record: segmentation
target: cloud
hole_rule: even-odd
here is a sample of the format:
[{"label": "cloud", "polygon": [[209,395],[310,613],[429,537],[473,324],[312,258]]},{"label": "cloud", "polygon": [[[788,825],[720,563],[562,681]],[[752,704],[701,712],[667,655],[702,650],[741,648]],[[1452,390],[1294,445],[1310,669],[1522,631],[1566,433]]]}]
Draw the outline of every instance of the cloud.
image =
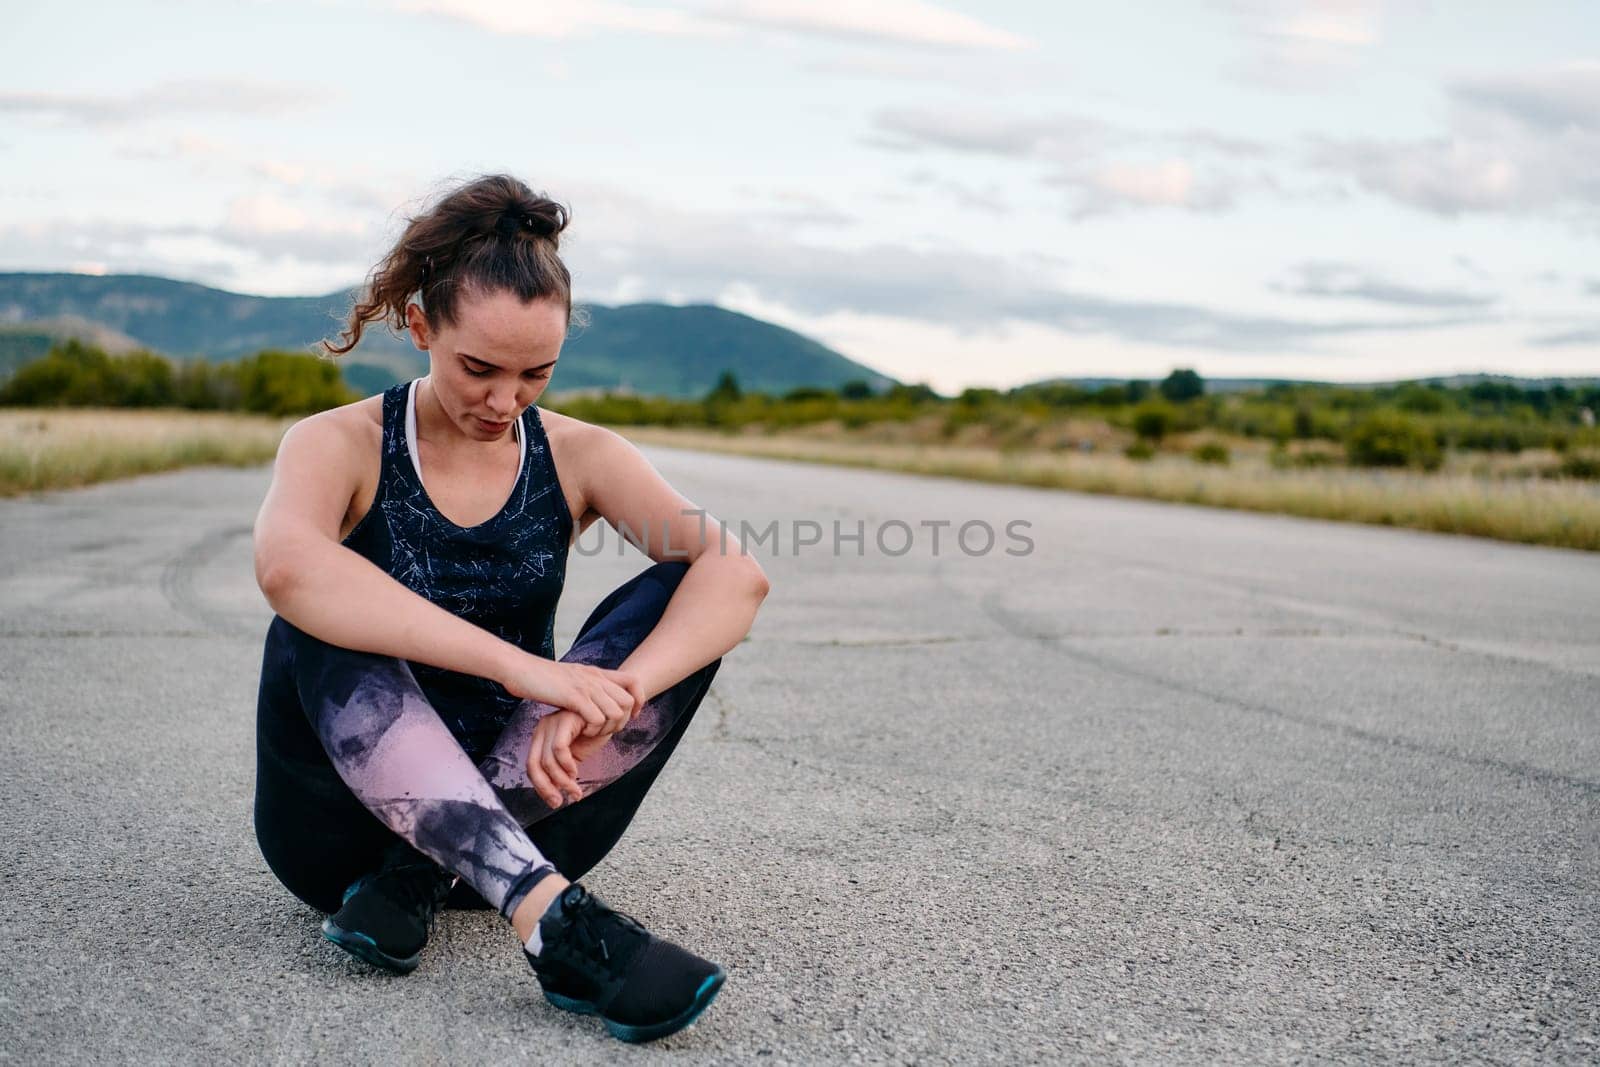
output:
[{"label": "cloud", "polygon": [[1600,279],[1586,279],[1584,285],[1584,292],[1590,295],[1600,296]]},{"label": "cloud", "polygon": [[297,204],[272,196],[246,196],[232,200],[222,220],[214,225],[111,222],[78,218],[0,225],[0,243],[7,265],[14,269],[58,269],[61,263],[86,261],[97,263],[108,273],[149,273],[221,284],[249,274],[266,262],[279,266],[284,262],[320,279],[336,278],[338,286],[361,274],[380,253],[383,234],[375,227],[319,217]]},{"label": "cloud", "polygon": [[1374,44],[1379,42],[1387,8],[1400,5],[1382,0],[1224,0],[1216,5],[1227,11],[1244,33],[1245,53],[1227,70],[1236,79],[1282,90],[1309,91],[1327,88],[1359,71]]},{"label": "cloud", "polygon": [[1094,119],[1068,114],[1024,118],[980,110],[903,108],[880,111],[874,118],[874,144],[899,151],[937,150],[1040,162],[1051,166],[1044,183],[1072,191],[1069,217],[1080,219],[1131,209],[1168,208],[1207,213],[1231,209],[1245,188],[1273,183],[1265,177],[1236,174],[1215,163],[1201,163],[1207,157],[1231,159],[1264,155],[1271,151],[1260,143],[1202,130],[1150,133],[1114,127]]},{"label": "cloud", "polygon": [[1356,265],[1327,261],[1308,261],[1291,268],[1294,277],[1290,282],[1271,284],[1271,289],[1294,295],[1354,299],[1396,306],[1439,309],[1487,307],[1497,299],[1491,295],[1449,288],[1428,289],[1394,282],[1375,276]]},{"label": "cloud", "polygon": [[1524,126],[1558,133],[1567,129],[1600,130],[1600,61],[1590,60],[1565,64],[1548,70],[1464,79],[1452,86],[1451,93],[1456,100],[1485,111],[1502,113]]},{"label": "cloud", "polygon": [[410,14],[439,17],[472,25],[497,33],[543,37],[557,40],[608,32],[621,32],[663,36],[719,36],[725,32],[713,22],[689,11],[592,0],[579,4],[531,3],[520,0],[395,0],[393,7]]},{"label": "cloud", "polygon": [[911,150],[935,148],[964,153],[1019,158],[1075,159],[1089,154],[1110,129],[1096,120],[1072,116],[1041,118],[1015,118],[978,111],[955,109],[936,110],[905,108],[880,111],[874,118],[874,129],[888,144]]},{"label": "cloud", "polygon": [[1449,217],[1470,213],[1559,214],[1576,208],[1592,218],[1600,204],[1600,172],[1593,164],[1600,155],[1600,63],[1578,63],[1530,73],[1465,79],[1448,87],[1450,105],[1449,130],[1444,136],[1406,141],[1324,139],[1313,143],[1308,158],[1313,166],[1348,176],[1363,188],[1431,213]]},{"label": "cloud", "polygon": [[1218,177],[1201,177],[1187,161],[1174,158],[1152,161],[1115,161],[1091,169],[1069,170],[1049,181],[1077,190],[1078,197],[1070,215],[1076,220],[1129,208],[1169,207],[1199,212],[1213,212],[1229,209],[1234,203],[1238,187]]},{"label": "cloud", "polygon": [[524,0],[394,0],[393,6],[406,13],[452,19],[499,33],[562,39],[616,32],[659,36],[717,38],[748,31],[789,36],[943,50],[1024,50],[1033,46],[1026,38],[924,0],[875,0],[869,5],[838,0],[725,0],[689,8],[655,6],[590,0],[582,4],[529,3]]},{"label": "cloud", "polygon": [[[562,244],[581,298],[609,304],[620,299],[716,302],[729,292],[745,292],[806,317],[842,312],[908,320],[972,335],[1002,330],[1007,323],[1035,324],[1077,334],[1201,350],[1271,353],[1317,350],[1318,341],[1344,334],[1421,332],[1486,319],[1477,312],[1424,318],[1298,318],[1242,314],[1190,304],[1118,299],[1053,285],[1050,264],[965,249],[947,239],[921,246],[882,243],[858,247],[830,247],[799,240],[790,224],[751,212],[695,213],[672,208],[608,186],[562,181],[563,199],[575,206],[576,224]],[[247,276],[258,291],[303,291],[310,278],[325,292],[357,281],[383,251],[384,233],[353,227],[288,196],[254,196],[236,199],[216,226],[113,224],[69,220],[0,227],[7,267],[54,270],[71,261],[104,264],[106,270],[150,272],[218,284]]]},{"label": "cloud", "polygon": [[707,10],[707,16],[733,24],[823,38],[931,48],[1015,51],[1033,48],[1032,42],[1020,35],[990,25],[975,18],[920,0],[875,0],[870,4],[853,0],[746,0],[716,4]]},{"label": "cloud", "polygon": [[599,302],[662,295],[681,301],[712,301],[731,289],[757,294],[761,300],[812,315],[848,312],[905,318],[971,332],[994,330],[1007,321],[1038,323],[1071,332],[1190,348],[1273,353],[1312,348],[1319,339],[1349,334],[1423,331],[1485,320],[1481,314],[1392,319],[1300,319],[1236,314],[1187,304],[1121,300],[1044,285],[1038,266],[959,248],[883,244],[854,248],[830,248],[798,242],[781,230],[753,225],[743,217],[694,215],[662,207],[609,188],[572,189],[572,197],[591,224],[575,234],[569,261],[581,290]]},{"label": "cloud", "polygon": [[1546,347],[1593,346],[1600,347],[1600,325],[1530,338],[1528,343],[1537,346]]},{"label": "cloud", "polygon": [[275,86],[244,82],[191,80],[165,83],[127,94],[73,94],[30,92],[0,92],[0,112],[33,117],[58,125],[78,124],[96,126],[120,125],[176,115],[213,114],[274,117],[300,111],[326,101],[330,97],[323,89],[301,86]]}]

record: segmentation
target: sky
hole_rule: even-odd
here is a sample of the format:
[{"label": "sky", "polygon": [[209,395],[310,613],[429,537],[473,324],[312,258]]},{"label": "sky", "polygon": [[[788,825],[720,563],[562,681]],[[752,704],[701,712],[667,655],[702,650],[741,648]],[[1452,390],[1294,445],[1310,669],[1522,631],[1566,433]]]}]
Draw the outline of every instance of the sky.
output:
[{"label": "sky", "polygon": [[873,369],[948,392],[1062,376],[1157,377],[1180,365],[1207,375],[1372,380],[1484,371],[1532,376],[1600,374],[1600,12],[1593,0],[1147,0],[1138,4],[817,0],[700,0],[690,3],[541,3],[534,0],[351,0],[17,5],[6,13],[9,58],[0,80],[0,270],[152,273],[251,294],[321,294],[360,282],[413,216],[461,180],[506,171],[572,209],[562,246],[579,303],[714,303],[799,330]]}]

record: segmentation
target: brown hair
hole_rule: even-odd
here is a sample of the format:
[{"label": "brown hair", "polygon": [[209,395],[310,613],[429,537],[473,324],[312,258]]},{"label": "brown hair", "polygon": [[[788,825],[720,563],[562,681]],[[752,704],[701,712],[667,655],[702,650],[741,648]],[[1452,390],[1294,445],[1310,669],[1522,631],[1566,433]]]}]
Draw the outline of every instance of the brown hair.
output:
[{"label": "brown hair", "polygon": [[572,320],[571,275],[558,254],[559,236],[571,219],[571,209],[533,191],[517,178],[499,174],[482,176],[447,193],[425,212],[412,218],[397,243],[373,269],[352,308],[340,343],[318,342],[328,355],[343,355],[356,346],[368,321],[384,321],[398,331],[407,328],[406,306],[420,291],[422,310],[431,329],[453,324],[462,294],[512,291],[525,303],[536,299],[557,298],[565,307],[569,326]]}]

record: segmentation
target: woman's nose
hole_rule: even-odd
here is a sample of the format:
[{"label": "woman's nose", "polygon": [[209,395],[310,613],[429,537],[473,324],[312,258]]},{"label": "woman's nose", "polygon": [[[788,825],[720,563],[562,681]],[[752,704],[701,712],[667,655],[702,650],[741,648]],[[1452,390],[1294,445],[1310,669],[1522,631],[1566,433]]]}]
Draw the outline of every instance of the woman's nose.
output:
[{"label": "woman's nose", "polygon": [[488,398],[488,405],[493,413],[508,419],[515,410],[516,406],[516,392],[514,387],[507,389],[492,389]]}]

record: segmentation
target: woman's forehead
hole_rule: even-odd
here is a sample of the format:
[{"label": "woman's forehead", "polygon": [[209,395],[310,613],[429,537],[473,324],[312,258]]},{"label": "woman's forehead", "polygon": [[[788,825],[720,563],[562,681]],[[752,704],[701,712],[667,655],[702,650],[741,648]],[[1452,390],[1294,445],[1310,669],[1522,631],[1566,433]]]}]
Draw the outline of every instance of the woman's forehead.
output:
[{"label": "woman's forehead", "polygon": [[550,359],[549,349],[560,345],[566,334],[566,313],[563,304],[545,298],[525,303],[509,292],[500,292],[486,296],[464,299],[456,311],[453,333],[459,350],[499,363],[509,360],[527,360],[537,356],[534,363]]}]

